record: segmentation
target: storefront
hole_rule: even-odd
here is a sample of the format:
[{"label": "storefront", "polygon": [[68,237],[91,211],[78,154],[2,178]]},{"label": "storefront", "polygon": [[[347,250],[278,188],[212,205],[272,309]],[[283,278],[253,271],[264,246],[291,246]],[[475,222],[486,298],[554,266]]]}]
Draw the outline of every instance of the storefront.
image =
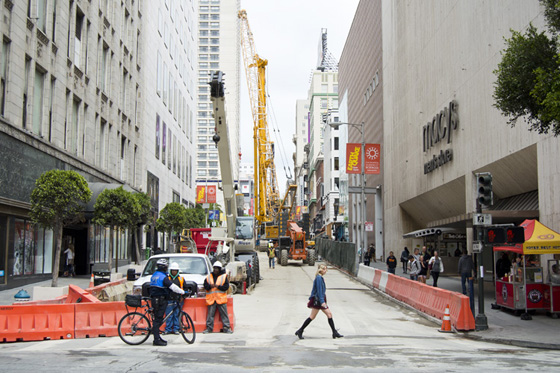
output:
[{"label": "storefront", "polygon": [[[560,314],[560,269],[559,260],[550,258],[549,254],[560,254],[560,235],[542,224],[536,220],[525,220],[521,225],[525,230],[525,243],[512,246],[501,246],[493,247],[497,273],[502,264],[506,261],[512,265],[510,270],[505,269],[499,274],[504,276],[495,279],[496,305],[500,307],[518,312],[524,311],[522,318],[529,320],[528,311],[543,310],[554,315]],[[499,253],[503,253],[500,261],[496,260]]]}]

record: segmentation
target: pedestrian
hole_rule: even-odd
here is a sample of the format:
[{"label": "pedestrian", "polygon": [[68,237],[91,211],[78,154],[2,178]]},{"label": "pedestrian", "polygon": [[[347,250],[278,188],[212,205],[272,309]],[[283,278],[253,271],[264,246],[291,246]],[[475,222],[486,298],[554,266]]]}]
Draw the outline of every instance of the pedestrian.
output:
[{"label": "pedestrian", "polygon": [[390,273],[395,274],[395,272],[397,264],[397,260],[393,253],[393,251],[390,251],[386,261],[387,267],[387,271]]},{"label": "pedestrian", "polygon": [[369,267],[371,259],[371,247],[365,252],[364,257],[364,265],[368,266]]},{"label": "pedestrian", "polygon": [[214,326],[214,320],[217,308],[224,327],[222,332],[230,334],[233,333],[230,326],[230,323],[227,311],[227,291],[229,288],[229,282],[227,276],[220,261],[216,261],[213,265],[213,272],[207,276],[204,282],[204,287],[206,291],[207,316],[206,327],[202,334],[212,333]]},{"label": "pedestrian", "polygon": [[467,286],[466,282],[469,281],[469,293],[473,294],[472,284],[473,278],[473,274],[474,264],[470,255],[468,254],[467,249],[463,249],[463,255],[459,260],[459,267],[458,269],[461,276],[461,287],[463,291],[463,294],[467,295]]},{"label": "pedestrian", "polygon": [[275,268],[275,257],[276,257],[275,253],[275,249],[272,242],[269,242],[268,254],[269,262],[269,268]]},{"label": "pedestrian", "polygon": [[376,260],[375,246],[372,244],[370,244],[369,247],[370,257],[370,261],[372,258],[374,263],[378,262]]},{"label": "pedestrian", "polygon": [[428,263],[428,267],[431,273],[433,280],[433,287],[437,287],[437,283],[440,273],[444,273],[444,268],[443,263],[440,257],[439,256],[437,251],[434,251],[434,256],[430,258],[429,262]]},{"label": "pedestrian", "polygon": [[330,327],[331,327],[333,339],[343,337],[335,328],[334,322],[332,318],[332,313],[327,305],[326,288],[324,277],[327,271],[327,266],[324,264],[319,264],[316,273],[311,294],[307,306],[312,309],[310,316],[305,320],[303,324],[294,334],[300,339],[304,339],[303,334],[304,330],[315,318],[320,310],[327,316]]},{"label": "pedestrian", "polygon": [[[179,317],[180,311],[183,307],[183,298],[177,294],[171,292],[170,297],[170,301],[167,306],[165,314],[173,312],[171,316],[169,316],[166,322],[165,333],[168,334],[179,334]],[[168,277],[170,281],[179,287],[180,289],[185,290],[185,282],[183,277],[179,275],[180,270],[179,265],[174,261],[169,267],[169,273]],[[179,308],[174,306],[179,303]]]},{"label": "pedestrian", "polygon": [[154,250],[154,255],[164,254],[163,253],[163,252],[160,247],[157,247],[155,251]]},{"label": "pedestrian", "polygon": [[413,252],[413,256],[414,256],[416,260],[420,260],[420,256],[419,249],[417,248],[415,248]]},{"label": "pedestrian", "polygon": [[168,263],[166,259],[163,258],[156,261],[156,265],[157,269],[151,277],[150,282],[150,292],[151,300],[154,316],[154,320],[152,329],[152,333],[154,337],[153,345],[158,346],[166,346],[167,342],[160,337],[160,328],[163,323],[164,316],[167,306],[170,290],[178,294],[184,294],[185,292],[170,280],[167,275]]},{"label": "pedestrian", "polygon": [[496,273],[497,279],[501,279],[507,274],[510,272],[511,264],[511,262],[506,252],[503,252],[501,258],[497,260],[496,267]]},{"label": "pedestrian", "polygon": [[410,255],[409,258],[408,268],[409,274],[410,279],[416,281],[418,280],[418,273],[419,275],[421,269],[420,266],[419,261],[412,255]]},{"label": "pedestrian", "polygon": [[426,247],[427,246],[422,246],[422,251],[419,255],[419,262],[421,267],[421,271],[419,274],[419,279],[421,282],[425,284],[427,279],[429,279],[429,274],[428,265],[430,257],[431,257]]},{"label": "pedestrian", "polygon": [[64,277],[72,276],[73,277],[75,276],[74,265],[74,245],[70,243],[64,252],[65,256],[64,275]]},{"label": "pedestrian", "polygon": [[404,249],[402,253],[401,252],[401,257],[400,259],[402,263],[403,267],[403,273],[406,274],[407,272],[407,266],[409,259],[408,259],[410,255],[409,251],[407,247],[404,247]]}]

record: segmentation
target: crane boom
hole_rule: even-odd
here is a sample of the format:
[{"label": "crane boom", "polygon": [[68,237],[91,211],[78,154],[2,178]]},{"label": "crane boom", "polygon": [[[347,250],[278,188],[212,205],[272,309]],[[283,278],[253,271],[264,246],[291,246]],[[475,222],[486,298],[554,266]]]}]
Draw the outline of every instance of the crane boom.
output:
[{"label": "crane boom", "polygon": [[268,61],[259,57],[256,51],[253,35],[249,26],[246,11],[240,10],[237,17],[241,20],[240,25],[241,39],[243,58],[246,74],[253,119],[254,153],[255,205],[255,218],[259,224],[272,221],[276,216],[280,203],[278,186],[274,161],[274,145],[269,136],[267,120],[266,103],[266,68]]}]

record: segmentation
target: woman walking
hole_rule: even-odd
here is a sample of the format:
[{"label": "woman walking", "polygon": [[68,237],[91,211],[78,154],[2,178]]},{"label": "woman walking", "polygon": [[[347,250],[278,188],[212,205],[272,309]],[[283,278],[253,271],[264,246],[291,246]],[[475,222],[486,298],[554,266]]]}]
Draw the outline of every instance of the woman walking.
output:
[{"label": "woman walking", "polygon": [[437,287],[437,283],[439,276],[444,270],[443,263],[438,255],[438,251],[434,251],[434,256],[430,258],[429,263],[429,268],[431,271],[432,276],[433,280],[433,287]]},{"label": "woman walking", "polygon": [[318,267],[312,290],[310,298],[309,296],[308,308],[311,308],[311,314],[304,322],[302,326],[295,333],[299,339],[304,339],[303,334],[304,329],[314,320],[320,309],[327,316],[329,324],[332,330],[333,339],[343,337],[335,328],[333,319],[332,318],[332,314],[326,303],[326,285],[323,277],[327,271],[327,266],[321,263]]}]

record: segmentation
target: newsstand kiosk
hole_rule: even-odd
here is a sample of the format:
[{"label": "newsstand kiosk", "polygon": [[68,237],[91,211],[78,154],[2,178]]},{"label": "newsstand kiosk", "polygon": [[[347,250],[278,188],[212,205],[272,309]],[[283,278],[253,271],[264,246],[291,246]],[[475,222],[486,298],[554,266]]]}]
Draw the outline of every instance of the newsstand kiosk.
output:
[{"label": "newsstand kiosk", "polygon": [[496,263],[496,256],[498,252],[507,251],[515,253],[519,256],[523,254],[523,261],[519,263],[513,263],[512,270],[509,275],[495,280],[496,302],[498,306],[518,312],[524,311],[521,317],[524,320],[530,320],[529,310],[545,310],[556,318],[560,312],[560,260],[548,260],[545,264],[548,268],[546,279],[541,264],[541,254],[560,254],[560,234],[543,225],[536,220],[525,220],[520,226],[524,227],[525,237],[525,243],[512,246],[497,246],[493,248],[494,254],[494,263]]}]

